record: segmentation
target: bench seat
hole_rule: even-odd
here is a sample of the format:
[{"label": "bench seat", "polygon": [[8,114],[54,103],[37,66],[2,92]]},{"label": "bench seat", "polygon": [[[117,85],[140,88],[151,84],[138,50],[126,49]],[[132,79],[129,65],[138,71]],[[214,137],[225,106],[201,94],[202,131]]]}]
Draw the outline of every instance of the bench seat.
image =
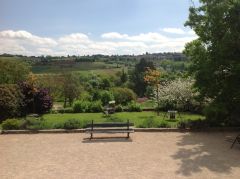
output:
[{"label": "bench seat", "polygon": [[129,138],[129,134],[132,133],[134,133],[134,129],[129,126],[134,126],[134,124],[129,122],[129,120],[126,122],[110,122],[98,123],[94,123],[92,119],[92,123],[87,125],[87,128],[85,129],[85,133],[89,133],[91,135],[90,138],[91,139],[93,138],[93,134],[100,133],[106,133],[110,134],[121,133],[125,133],[127,134],[127,138]]},{"label": "bench seat", "polygon": [[125,129],[119,130],[121,129],[98,129],[90,130],[92,129],[88,129],[84,132],[89,133],[134,133],[134,130],[132,129],[127,130]]}]

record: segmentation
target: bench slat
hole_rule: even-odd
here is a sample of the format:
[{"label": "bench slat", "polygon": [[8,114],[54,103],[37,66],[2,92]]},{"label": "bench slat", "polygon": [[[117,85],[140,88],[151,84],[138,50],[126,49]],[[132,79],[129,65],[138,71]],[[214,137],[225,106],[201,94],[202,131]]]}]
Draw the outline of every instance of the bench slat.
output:
[{"label": "bench slat", "polygon": [[134,133],[134,130],[92,130],[94,131],[90,130],[87,130],[86,133]]},{"label": "bench slat", "polygon": [[[96,127],[127,127],[128,125],[128,123],[123,123],[117,122],[115,123],[93,123],[93,127],[95,128]],[[92,124],[87,124],[87,127],[92,127]],[[129,123],[129,126],[134,126],[134,124],[133,123]]]}]

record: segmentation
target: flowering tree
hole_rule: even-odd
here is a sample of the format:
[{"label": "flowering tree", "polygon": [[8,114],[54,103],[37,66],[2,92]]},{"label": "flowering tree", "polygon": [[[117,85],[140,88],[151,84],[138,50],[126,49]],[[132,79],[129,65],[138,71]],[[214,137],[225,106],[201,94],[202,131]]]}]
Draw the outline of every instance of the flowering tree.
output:
[{"label": "flowering tree", "polygon": [[179,79],[163,84],[162,85],[158,87],[158,91],[155,91],[155,100],[156,100],[158,104],[163,104],[161,105],[168,109],[170,108],[174,109],[175,108],[181,108],[188,107],[195,102],[194,98],[196,97],[197,93],[195,92],[194,91],[192,87],[193,85],[193,80],[189,79],[191,78],[184,79],[180,79],[179,77]]}]

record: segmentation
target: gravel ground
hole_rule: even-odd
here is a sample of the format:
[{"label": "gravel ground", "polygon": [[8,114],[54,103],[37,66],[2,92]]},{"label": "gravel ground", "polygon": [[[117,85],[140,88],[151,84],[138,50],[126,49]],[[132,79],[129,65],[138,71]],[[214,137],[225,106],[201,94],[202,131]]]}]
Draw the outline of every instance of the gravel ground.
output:
[{"label": "gravel ground", "polygon": [[218,179],[239,178],[240,174],[240,145],[236,145],[232,150],[229,148],[231,144],[229,140],[235,137],[236,133],[160,133],[135,133],[131,135],[131,140],[116,138],[99,139],[91,141],[84,139],[89,136],[85,134],[50,134],[6,135],[0,135],[0,179],[11,178],[22,178],[26,179],[39,178],[55,179],[68,178],[91,178],[95,179],[100,178],[120,178],[139,179],[143,178],[170,179],[186,178],[197,179]]}]

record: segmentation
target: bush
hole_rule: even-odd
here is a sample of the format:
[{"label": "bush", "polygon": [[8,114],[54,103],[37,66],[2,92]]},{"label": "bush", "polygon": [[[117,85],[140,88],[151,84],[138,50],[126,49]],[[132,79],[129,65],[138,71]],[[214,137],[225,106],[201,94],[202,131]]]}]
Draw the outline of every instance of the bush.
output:
[{"label": "bush", "polygon": [[123,112],[123,106],[122,105],[118,105],[115,107],[115,111],[118,112]]},{"label": "bush", "polygon": [[113,94],[114,98],[116,102],[116,104],[120,104],[125,105],[133,100],[136,100],[136,95],[132,90],[127,88],[123,88],[117,87],[118,88],[114,88],[111,90]]},{"label": "bush", "polygon": [[35,101],[35,106],[36,104],[35,108],[37,113],[42,114],[48,112],[49,112],[52,107],[53,103],[52,97],[50,95],[48,90],[43,88],[44,89],[39,89],[39,90],[36,94],[34,99]]},{"label": "bush", "polygon": [[73,105],[73,111],[74,113],[85,112],[87,111],[90,105],[90,102],[86,101],[75,101]]},{"label": "bush", "polygon": [[170,124],[166,121],[165,120],[161,121],[158,125],[157,123],[157,127],[162,128],[171,128]]},{"label": "bush", "polygon": [[63,125],[63,128],[66,129],[76,129],[81,128],[81,124],[79,120],[75,119],[70,119],[66,121],[65,121]]},{"label": "bush", "polygon": [[132,102],[128,104],[127,108],[129,112],[141,112],[142,110],[141,106],[139,106],[141,105],[136,103],[136,102]]},{"label": "bush", "polygon": [[94,101],[96,102],[91,102],[89,106],[88,105],[88,110],[85,112],[102,112],[103,111],[103,107],[101,101]]},{"label": "bush", "polygon": [[26,120],[24,120],[21,126],[21,129],[36,130],[44,129],[43,122],[42,124],[42,119],[40,118],[31,117],[27,117]]},{"label": "bush", "polygon": [[10,85],[6,84],[8,85],[0,85],[0,122],[5,119],[17,116],[21,116],[22,115],[21,110],[23,106],[23,95],[17,85]]},{"label": "bush", "polygon": [[142,123],[137,126],[140,128],[153,128],[157,126],[157,122],[155,121],[153,117],[149,117],[151,118],[144,119]]},{"label": "bush", "polygon": [[186,129],[188,126],[188,121],[186,120],[179,120],[177,124],[177,127],[180,129]]},{"label": "bush", "polygon": [[37,113],[42,114],[48,112],[49,112],[52,107],[53,102],[48,90],[43,88],[38,88],[32,85],[31,82],[21,82],[23,83],[19,83],[18,85],[24,97],[23,99],[24,107],[23,111],[25,114],[32,113]]},{"label": "bush", "polygon": [[103,105],[107,105],[109,102],[110,100],[111,102],[114,98],[112,93],[108,91],[102,91],[101,94],[101,101]]},{"label": "bush", "polygon": [[2,122],[2,129],[5,130],[19,130],[21,127],[21,123],[23,122],[17,119],[8,119]]}]

